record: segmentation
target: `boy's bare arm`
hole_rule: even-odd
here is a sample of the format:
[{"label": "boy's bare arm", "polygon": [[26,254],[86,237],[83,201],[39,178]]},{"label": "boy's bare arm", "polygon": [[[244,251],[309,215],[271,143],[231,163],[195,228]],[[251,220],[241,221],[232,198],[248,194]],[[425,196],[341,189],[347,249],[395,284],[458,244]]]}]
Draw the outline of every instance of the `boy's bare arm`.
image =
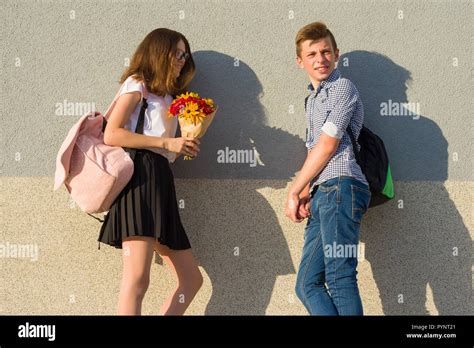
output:
[{"label": "boy's bare arm", "polygon": [[[300,195],[299,194],[300,199],[309,198],[310,194],[310,181],[304,188]],[[309,149],[307,154],[307,158],[308,158],[311,151],[311,149]]]},{"label": "boy's bare arm", "polygon": [[320,174],[320,173],[335,153],[340,143],[340,139],[327,135],[323,131],[316,145],[308,155],[303,167],[294,182],[289,192],[289,196],[295,196],[299,197],[300,193],[308,186],[311,179]]}]

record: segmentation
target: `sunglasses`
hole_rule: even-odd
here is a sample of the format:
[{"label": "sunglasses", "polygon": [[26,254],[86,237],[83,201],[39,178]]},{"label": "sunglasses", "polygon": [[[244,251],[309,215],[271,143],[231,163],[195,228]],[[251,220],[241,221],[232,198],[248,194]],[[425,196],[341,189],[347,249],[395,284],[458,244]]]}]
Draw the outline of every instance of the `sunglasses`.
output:
[{"label": "sunglasses", "polygon": [[178,60],[182,60],[184,59],[185,61],[189,58],[190,54],[181,50],[178,49],[176,52],[175,57]]}]

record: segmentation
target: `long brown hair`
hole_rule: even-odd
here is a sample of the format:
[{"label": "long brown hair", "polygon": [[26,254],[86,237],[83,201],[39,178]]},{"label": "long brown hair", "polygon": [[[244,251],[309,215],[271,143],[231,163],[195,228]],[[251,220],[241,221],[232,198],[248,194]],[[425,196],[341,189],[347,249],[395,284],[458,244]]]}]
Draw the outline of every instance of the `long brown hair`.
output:
[{"label": "long brown hair", "polygon": [[[166,28],[158,28],[149,33],[138,46],[130,62],[130,66],[125,70],[120,79],[120,83],[123,83],[128,77],[132,75],[140,81],[144,82],[148,91],[157,95],[162,96],[167,94],[174,95],[181,93],[185,90],[194,76],[195,72],[195,64],[191,54],[189,43],[183,34]],[[178,78],[177,79],[173,70],[172,63],[176,53],[177,45],[180,40],[184,42],[188,56]]]}]

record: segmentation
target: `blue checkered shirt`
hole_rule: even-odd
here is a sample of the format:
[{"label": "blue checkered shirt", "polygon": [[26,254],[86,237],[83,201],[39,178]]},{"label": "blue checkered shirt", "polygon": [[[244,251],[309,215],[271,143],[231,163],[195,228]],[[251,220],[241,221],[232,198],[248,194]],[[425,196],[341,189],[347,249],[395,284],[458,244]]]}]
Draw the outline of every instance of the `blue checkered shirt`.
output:
[{"label": "blue checkered shirt", "polygon": [[[355,138],[358,139],[362,126],[364,118],[364,114],[363,105],[358,92],[354,84],[349,80],[341,77],[340,72],[336,67],[328,78],[320,83],[316,91],[311,84],[307,87],[310,92],[306,105],[307,132],[306,147],[310,150],[318,141],[322,131],[331,136],[340,139],[339,145],[335,153],[319,175],[312,180],[310,185],[312,190],[314,186],[336,177],[345,175],[353,177],[357,180],[368,185],[367,181],[359,166],[356,161],[349,134],[347,132],[347,126],[350,125]],[[357,144],[359,151],[361,146]]]}]

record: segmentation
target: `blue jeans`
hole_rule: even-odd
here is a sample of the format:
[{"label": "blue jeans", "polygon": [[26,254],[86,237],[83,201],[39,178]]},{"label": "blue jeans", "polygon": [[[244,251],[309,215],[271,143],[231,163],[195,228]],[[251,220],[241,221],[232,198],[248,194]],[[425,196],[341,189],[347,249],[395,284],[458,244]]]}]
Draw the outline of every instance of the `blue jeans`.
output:
[{"label": "blue jeans", "polygon": [[351,177],[341,176],[329,180],[319,185],[310,202],[311,215],[308,219],[304,234],[304,245],[296,283],[296,294],[311,315],[363,315],[363,310],[357,283],[357,273],[356,269],[358,261],[357,256],[361,220],[369,205],[371,194],[368,186]]}]

